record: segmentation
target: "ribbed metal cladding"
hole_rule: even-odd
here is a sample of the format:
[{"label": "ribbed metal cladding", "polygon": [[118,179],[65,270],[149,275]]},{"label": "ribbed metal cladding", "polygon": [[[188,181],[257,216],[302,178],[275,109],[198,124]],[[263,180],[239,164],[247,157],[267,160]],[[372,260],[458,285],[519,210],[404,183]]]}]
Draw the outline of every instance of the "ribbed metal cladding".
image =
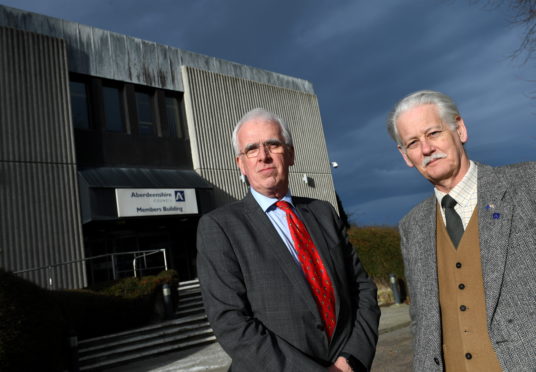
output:
[{"label": "ribbed metal cladding", "polygon": [[246,195],[248,188],[246,184],[240,181],[240,172],[237,170],[224,170],[204,169],[200,169],[199,174],[205,179],[217,187],[214,188],[214,201],[216,206],[220,206],[236,200],[240,199]]},{"label": "ribbed metal cladding", "polygon": [[[235,162],[235,157],[231,142],[231,136],[235,123],[248,111],[257,107],[262,107],[275,113],[287,122],[292,133],[296,154],[295,166],[291,167],[290,187],[294,195],[307,196],[330,201],[336,208],[336,200],[331,171],[317,99],[314,94],[288,89],[184,66],[182,70],[185,89],[185,101],[188,125],[191,142],[194,169],[216,186],[215,190],[217,206],[230,200],[243,198],[247,190],[240,179]],[[305,173],[311,181],[307,186],[302,179]]]},{"label": "ribbed metal cladding", "polygon": [[[2,207],[0,211],[0,267],[15,271],[50,265],[83,258],[83,251],[76,174],[76,170],[68,88],[68,75],[65,44],[62,40],[32,33],[6,28],[0,28],[0,198]],[[55,287],[71,288],[85,285],[84,266],[79,264],[62,267],[53,271],[53,283]],[[44,286],[49,286],[46,270],[29,272],[24,276]]]}]

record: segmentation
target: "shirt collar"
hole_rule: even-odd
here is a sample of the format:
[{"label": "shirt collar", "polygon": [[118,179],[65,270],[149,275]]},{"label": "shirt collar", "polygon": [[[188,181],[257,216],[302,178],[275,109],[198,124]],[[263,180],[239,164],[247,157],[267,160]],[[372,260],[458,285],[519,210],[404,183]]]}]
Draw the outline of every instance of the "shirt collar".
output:
[{"label": "shirt collar", "polygon": [[[276,198],[271,198],[264,195],[258,192],[250,186],[250,190],[252,195],[255,199],[264,212],[268,212],[273,209],[275,209],[275,203],[280,200]],[[291,194],[289,190],[285,196],[281,200],[285,201],[289,203],[294,207]]]},{"label": "shirt collar", "polygon": [[[476,192],[477,178],[477,167],[475,163],[470,160],[470,166],[467,172],[460,182],[448,193],[451,197],[455,199],[457,204],[458,204],[462,207],[466,206],[470,198],[472,193]],[[436,188],[434,188],[436,198],[441,205],[442,198],[447,194],[440,191]]]}]

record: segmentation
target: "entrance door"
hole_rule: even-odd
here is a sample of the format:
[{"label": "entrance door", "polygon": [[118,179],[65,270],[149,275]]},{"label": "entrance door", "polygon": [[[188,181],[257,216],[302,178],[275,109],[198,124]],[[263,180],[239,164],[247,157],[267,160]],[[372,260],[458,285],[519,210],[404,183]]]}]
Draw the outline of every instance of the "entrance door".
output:
[{"label": "entrance door", "polygon": [[[165,249],[168,269],[173,269],[177,271],[181,281],[191,280],[197,277],[196,266],[196,250],[195,241],[198,218],[194,217],[184,218],[168,217],[166,218],[140,218],[115,221],[95,221],[84,225],[86,257],[93,257],[99,255],[114,254],[113,259],[109,256],[90,261],[87,265],[88,275],[88,282],[92,284],[134,275],[133,260],[136,255],[123,253]],[[158,253],[149,256],[138,258],[136,262],[137,276],[156,274],[164,269],[164,260],[162,254]]]}]

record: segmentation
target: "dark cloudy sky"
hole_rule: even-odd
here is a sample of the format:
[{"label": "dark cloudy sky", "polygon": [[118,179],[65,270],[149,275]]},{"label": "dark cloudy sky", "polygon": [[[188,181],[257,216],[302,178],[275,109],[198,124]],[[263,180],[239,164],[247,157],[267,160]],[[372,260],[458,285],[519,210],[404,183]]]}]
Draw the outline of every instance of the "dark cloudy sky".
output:
[{"label": "dark cloudy sky", "polygon": [[523,29],[510,24],[511,14],[507,8],[488,8],[472,0],[153,0],[0,0],[2,4],[85,24],[196,52],[301,78],[311,81],[318,97],[331,161],[339,162],[339,167],[333,170],[336,188],[351,219],[361,225],[381,224],[394,225],[418,201],[431,194],[433,188],[413,169],[407,168],[385,130],[385,118],[395,102],[410,92],[422,89],[439,90],[453,97],[459,105],[469,131],[468,151],[472,159],[493,165],[499,165],[536,159],[536,92],[535,59],[523,64],[523,59],[511,60],[510,56],[522,42]]}]

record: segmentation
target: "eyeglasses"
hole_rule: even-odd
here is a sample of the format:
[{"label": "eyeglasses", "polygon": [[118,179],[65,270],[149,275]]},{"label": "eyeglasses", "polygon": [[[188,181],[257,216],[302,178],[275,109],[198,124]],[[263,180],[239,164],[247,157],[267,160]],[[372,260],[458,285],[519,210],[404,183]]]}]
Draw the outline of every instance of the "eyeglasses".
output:
[{"label": "eyeglasses", "polygon": [[280,154],[284,152],[286,145],[279,141],[275,140],[269,140],[263,143],[251,144],[247,146],[244,151],[239,154],[244,155],[248,158],[254,158],[258,156],[260,151],[260,146],[262,145],[264,149],[268,149],[271,154]]},{"label": "eyeglasses", "polygon": [[444,134],[445,130],[439,129],[438,129],[430,131],[420,138],[415,138],[411,140],[405,145],[401,146],[402,148],[406,152],[409,150],[415,150],[421,147],[422,142],[433,143],[437,140]]}]

